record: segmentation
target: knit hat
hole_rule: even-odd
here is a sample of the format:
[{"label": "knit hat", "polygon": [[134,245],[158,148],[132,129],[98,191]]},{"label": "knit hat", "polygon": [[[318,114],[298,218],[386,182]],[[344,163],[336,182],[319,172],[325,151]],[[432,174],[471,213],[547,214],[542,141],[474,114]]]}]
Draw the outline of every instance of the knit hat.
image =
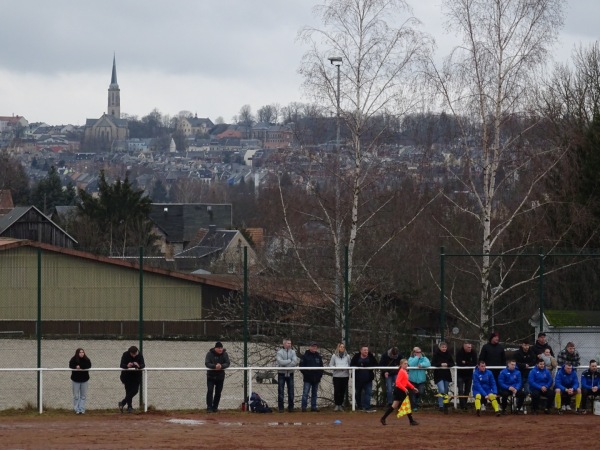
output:
[{"label": "knit hat", "polygon": [[215,344],[214,348],[223,348],[223,344],[219,341],[218,340]]}]

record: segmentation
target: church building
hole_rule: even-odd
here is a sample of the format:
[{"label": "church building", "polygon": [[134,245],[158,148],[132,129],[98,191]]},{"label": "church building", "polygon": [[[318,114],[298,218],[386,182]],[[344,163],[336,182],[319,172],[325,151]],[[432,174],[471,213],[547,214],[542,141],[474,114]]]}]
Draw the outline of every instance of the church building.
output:
[{"label": "church building", "polygon": [[111,82],[108,89],[108,97],[107,112],[102,115],[99,119],[87,119],[86,124],[84,138],[84,146],[86,150],[105,151],[111,151],[114,147],[115,141],[124,140],[128,139],[129,135],[127,120],[120,118],[120,89],[117,82],[116,59],[114,55],[113,60]]}]

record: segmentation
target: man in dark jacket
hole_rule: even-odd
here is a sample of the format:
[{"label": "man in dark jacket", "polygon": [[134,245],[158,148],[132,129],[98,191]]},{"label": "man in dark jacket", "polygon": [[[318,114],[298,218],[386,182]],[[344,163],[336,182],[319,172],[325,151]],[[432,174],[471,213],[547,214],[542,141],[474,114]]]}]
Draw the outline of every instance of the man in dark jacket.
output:
[{"label": "man in dark jacket", "polygon": [[207,411],[209,413],[217,413],[225,377],[225,371],[230,365],[230,360],[228,355],[221,342],[216,342],[214,347],[207,352],[205,359],[205,365],[209,370],[207,372],[207,393],[206,397]]},{"label": "man in dark jacket", "polygon": [[385,382],[386,388],[386,395],[388,406],[390,406],[393,402],[393,391],[395,384],[396,377],[398,373],[400,361],[403,357],[397,347],[392,347],[382,355],[380,362],[380,366],[386,366],[386,369],[382,369],[381,375]]},{"label": "man in dark jacket", "polygon": [[118,402],[118,406],[122,414],[122,412],[126,404],[128,413],[133,412],[132,401],[133,397],[138,393],[142,378],[142,370],[145,366],[144,358],[136,346],[131,346],[127,351],[123,353],[120,364],[121,369],[120,380],[124,385],[126,393],[124,400]]},{"label": "man in dark jacket", "polygon": [[549,349],[551,354],[551,356],[555,356],[553,351],[551,347],[547,342],[546,335],[546,333],[542,332],[540,332],[535,343],[533,348],[535,353],[538,358],[541,358],[545,350],[545,349]]},{"label": "man in dark jacket", "polygon": [[[318,412],[317,401],[318,387],[324,372],[323,370],[301,370],[304,382],[301,403],[302,412],[306,412],[307,408],[309,392],[311,395],[311,411]],[[323,361],[321,356],[318,351],[318,344],[313,341],[301,359],[299,367],[323,367]]]},{"label": "man in dark jacket", "polygon": [[484,361],[486,366],[502,366],[499,368],[490,370],[494,376],[495,381],[497,386],[499,373],[501,372],[506,365],[506,360],[504,348],[499,342],[499,335],[497,332],[493,332],[490,336],[489,341],[482,348],[479,357],[479,361]]},{"label": "man in dark jacket", "polygon": [[[361,410],[368,412],[375,412],[375,410],[371,408],[372,382],[374,379],[374,370],[355,370],[355,400],[356,404],[361,406]],[[378,365],[378,362],[374,355],[370,352],[367,345],[362,345],[359,352],[354,355],[350,365],[354,367],[374,367]]]},{"label": "man in dark jacket", "polygon": [[581,400],[580,413],[585,414],[587,413],[587,397],[591,396],[594,402],[600,395],[600,371],[598,371],[598,366],[597,361],[592,359],[589,363],[589,368],[582,373],[581,378],[582,399]]},{"label": "man in dark jacket", "polygon": [[529,395],[529,387],[528,378],[530,370],[536,366],[538,358],[534,350],[530,345],[528,339],[524,339],[520,346],[520,348],[515,352],[514,357],[522,378],[522,385],[525,395]]},{"label": "man in dark jacket", "polygon": [[459,397],[460,408],[463,410],[467,410],[467,401],[471,391],[474,367],[478,364],[477,352],[472,348],[472,344],[466,341],[456,354],[456,364],[459,368],[457,371],[457,382]]}]

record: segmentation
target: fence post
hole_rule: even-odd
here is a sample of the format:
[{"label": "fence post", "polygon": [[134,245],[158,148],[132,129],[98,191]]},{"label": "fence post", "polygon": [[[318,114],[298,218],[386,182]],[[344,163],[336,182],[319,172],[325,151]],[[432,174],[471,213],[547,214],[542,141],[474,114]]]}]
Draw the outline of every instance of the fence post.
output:
[{"label": "fence post", "polygon": [[40,368],[39,367],[37,371],[38,375],[38,406],[39,414],[43,414],[43,378],[42,373],[43,369]]},{"label": "fence post", "polygon": [[[138,331],[139,347],[139,351],[143,356],[143,344],[144,322],[144,309],[143,294],[144,272],[143,260],[144,254],[144,249],[141,245],[139,248],[139,316]],[[146,410],[144,396],[140,395],[139,399],[140,405],[140,409],[143,408]],[[145,379],[143,379],[141,388],[145,393],[145,384],[144,386]]]},{"label": "fence post", "polygon": [[[247,246],[244,246],[243,253],[244,274],[243,283],[243,325],[244,347],[244,368],[248,368],[248,340],[249,336],[248,329],[248,265]],[[246,410],[248,406],[248,371],[244,369],[244,397],[243,402],[246,403]]]},{"label": "fence post", "polygon": [[344,335],[345,347],[349,349],[349,251],[348,246],[345,246],[345,277],[344,281],[345,285],[344,294],[344,328],[345,330]]},{"label": "fence post", "polygon": [[544,264],[544,255],[543,248],[540,247],[539,254],[539,324],[540,328],[539,332],[543,332],[544,322],[543,324],[544,318],[543,320],[544,312],[544,291],[543,286]]},{"label": "fence post", "polygon": [[440,333],[441,341],[444,341],[445,321],[445,283],[444,279],[445,277],[445,250],[443,246],[440,249]]},{"label": "fence post", "polygon": [[42,262],[42,249],[38,247],[37,252],[37,336],[36,334],[37,342],[37,379],[38,401],[38,407],[41,415],[42,412],[41,387],[42,380],[41,377],[41,361],[42,351],[41,347],[42,335],[42,274],[41,266]]}]

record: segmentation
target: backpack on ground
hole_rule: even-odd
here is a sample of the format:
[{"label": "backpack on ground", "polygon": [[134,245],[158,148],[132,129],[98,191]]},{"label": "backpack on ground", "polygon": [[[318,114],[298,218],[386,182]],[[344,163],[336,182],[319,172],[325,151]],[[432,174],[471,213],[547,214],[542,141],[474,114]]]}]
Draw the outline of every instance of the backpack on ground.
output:
[{"label": "backpack on ground", "polygon": [[268,405],[260,396],[257,392],[252,392],[250,398],[250,402],[249,404],[251,412],[264,413],[272,413],[272,409]]}]

